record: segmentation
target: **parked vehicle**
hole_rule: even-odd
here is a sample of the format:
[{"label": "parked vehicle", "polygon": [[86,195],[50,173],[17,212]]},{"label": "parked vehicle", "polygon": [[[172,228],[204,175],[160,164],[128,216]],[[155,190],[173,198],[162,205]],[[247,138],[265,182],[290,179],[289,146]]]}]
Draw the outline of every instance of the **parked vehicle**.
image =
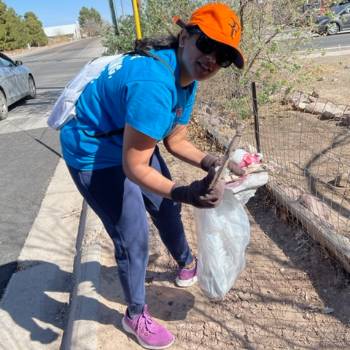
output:
[{"label": "parked vehicle", "polygon": [[315,10],[319,10],[324,8],[324,5],[322,1],[320,0],[315,0],[313,1],[309,1],[303,4],[302,9],[302,11],[303,13],[309,11]]},{"label": "parked vehicle", "polygon": [[336,5],[344,5],[350,3],[350,0],[345,0],[341,1],[337,3],[333,4]]},{"label": "parked vehicle", "polygon": [[324,1],[325,0],[310,0],[306,2],[305,2],[302,7],[301,6],[300,10],[303,15],[300,19],[299,21],[301,25],[313,26],[317,19],[319,17],[324,15],[327,9],[326,5]]},{"label": "parked vehicle", "polygon": [[326,34],[331,35],[335,34],[339,32],[346,31],[350,30],[350,3],[344,3],[339,5],[331,6],[329,14],[323,16],[319,16],[316,20],[316,31],[320,34]]},{"label": "parked vehicle", "polygon": [[29,68],[23,65],[22,61],[14,61],[4,54],[0,52],[0,120],[5,119],[8,114],[8,106],[24,98],[36,98],[36,87],[34,78]]}]

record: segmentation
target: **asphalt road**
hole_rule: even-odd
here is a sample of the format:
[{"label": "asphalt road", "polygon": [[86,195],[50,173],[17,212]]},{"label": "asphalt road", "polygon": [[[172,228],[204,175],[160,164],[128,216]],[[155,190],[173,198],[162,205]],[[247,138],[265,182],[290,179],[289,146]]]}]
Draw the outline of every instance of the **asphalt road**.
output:
[{"label": "asphalt road", "polygon": [[55,100],[64,86],[79,70],[91,58],[102,55],[103,49],[98,39],[87,39],[54,48],[40,50],[15,59],[21,59],[32,71],[36,81],[37,89],[37,99],[18,103],[10,109],[8,118],[0,123],[0,242],[0,297],[10,277],[17,267],[16,261],[39,210],[43,198],[59,159],[60,151],[57,132],[46,127],[46,118],[50,111]]},{"label": "asphalt road", "polygon": [[348,32],[341,33],[334,35],[328,36],[326,35],[318,36],[309,32],[300,33],[300,30],[291,29],[281,33],[277,36],[275,40],[280,44],[282,48],[285,46],[289,49],[291,49],[303,52],[306,51],[310,51],[315,54],[322,54],[326,52],[332,52],[350,50],[350,33]]},{"label": "asphalt road", "polygon": [[338,33],[340,34],[329,36],[321,36],[312,38],[312,39],[309,44],[308,42],[308,47],[310,47],[315,50],[319,49],[334,50],[339,50],[350,49],[350,33]]}]

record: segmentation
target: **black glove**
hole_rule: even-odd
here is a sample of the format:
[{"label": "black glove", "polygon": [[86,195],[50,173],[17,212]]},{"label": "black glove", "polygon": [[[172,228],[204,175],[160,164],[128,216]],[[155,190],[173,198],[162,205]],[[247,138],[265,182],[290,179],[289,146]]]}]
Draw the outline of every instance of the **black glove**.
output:
[{"label": "black glove", "polygon": [[223,181],[219,180],[212,190],[209,189],[210,184],[215,175],[215,169],[211,167],[206,177],[201,180],[197,180],[186,186],[176,185],[175,184],[171,192],[171,197],[174,201],[186,203],[194,206],[198,208],[211,208],[215,207],[219,205],[223,198],[225,185]]},{"label": "black glove", "polygon": [[[202,160],[200,164],[201,168],[206,171],[208,171],[212,167],[216,168],[217,166],[221,166],[223,162],[223,158],[208,154]],[[244,175],[245,171],[239,167],[236,163],[230,160],[228,163],[228,169],[233,173],[238,176]]]}]

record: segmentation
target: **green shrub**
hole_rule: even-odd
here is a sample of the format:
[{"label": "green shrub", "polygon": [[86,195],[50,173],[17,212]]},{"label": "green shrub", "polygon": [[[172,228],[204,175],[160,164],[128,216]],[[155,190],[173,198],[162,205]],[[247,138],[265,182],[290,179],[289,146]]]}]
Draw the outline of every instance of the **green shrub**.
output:
[{"label": "green shrub", "polygon": [[[199,98],[213,105],[217,104],[235,113],[244,119],[251,115],[250,104],[241,102],[251,97],[251,82],[256,81],[258,89],[258,100],[260,104],[269,103],[271,96],[283,88],[291,89],[297,80],[302,77],[302,66],[296,62],[296,47],[306,40],[302,26],[295,29],[295,22],[302,22],[299,8],[303,1],[299,0],[267,0],[260,2],[253,0],[233,0],[224,2],[233,7],[241,18],[243,30],[241,47],[246,59],[245,70],[239,71],[233,67],[221,70],[217,76],[200,84]],[[178,15],[186,22],[192,11],[207,1],[173,0],[149,0],[143,2],[141,17],[143,37],[166,35],[170,32],[175,34],[180,30],[172,22],[172,16]],[[131,51],[135,38],[133,17],[129,16],[119,19],[119,27],[120,35],[116,36],[111,28],[107,29],[104,35],[104,44],[108,49],[108,53]]]}]

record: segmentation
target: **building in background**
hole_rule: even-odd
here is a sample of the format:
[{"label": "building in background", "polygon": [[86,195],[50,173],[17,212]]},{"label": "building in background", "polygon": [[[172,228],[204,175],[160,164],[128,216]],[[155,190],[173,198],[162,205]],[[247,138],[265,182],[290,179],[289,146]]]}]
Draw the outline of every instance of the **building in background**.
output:
[{"label": "building in background", "polygon": [[52,38],[66,36],[66,37],[70,37],[75,40],[81,39],[81,36],[80,27],[78,23],[74,24],[70,24],[68,25],[56,26],[44,27],[44,31],[47,36],[47,37]]}]

